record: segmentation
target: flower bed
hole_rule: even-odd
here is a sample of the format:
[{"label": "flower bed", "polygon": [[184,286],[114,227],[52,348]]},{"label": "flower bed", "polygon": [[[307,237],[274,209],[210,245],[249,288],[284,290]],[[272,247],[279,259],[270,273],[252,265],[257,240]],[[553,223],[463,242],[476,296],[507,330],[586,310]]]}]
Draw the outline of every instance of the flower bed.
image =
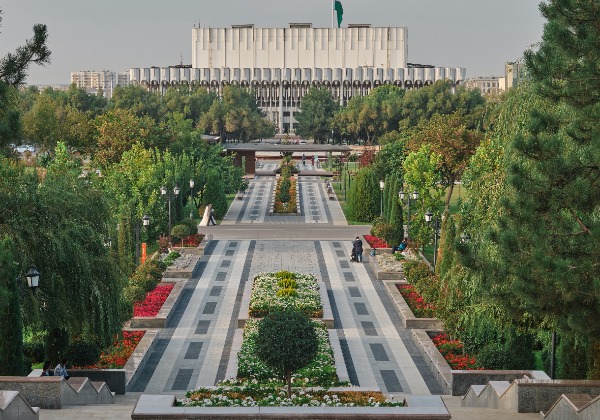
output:
[{"label": "flower bed", "polygon": [[288,178],[290,182],[289,195],[289,200],[287,203],[283,203],[278,199],[280,190],[280,184],[283,178],[279,178],[275,193],[275,198],[274,213],[297,213],[296,193],[297,183],[294,178]]},{"label": "flower bed", "polygon": [[[249,306],[249,316],[254,317],[263,317],[274,310],[292,307],[303,312],[308,316],[314,318],[321,318],[323,315],[323,307],[320,296],[319,287],[317,280],[312,274],[291,273],[287,273],[292,276],[296,286],[293,291],[286,287],[280,285],[281,275],[284,272],[275,273],[271,272],[257,275],[254,280]],[[281,293],[284,289],[291,293]]]},{"label": "flower bed", "polygon": [[160,309],[168,297],[174,286],[174,284],[166,284],[162,285],[158,285],[152,292],[147,293],[145,300],[134,304],[134,316],[139,317],[141,316],[146,317],[152,317],[157,315]]},{"label": "flower bed", "polygon": [[396,286],[414,315],[418,318],[435,318],[435,313],[436,307],[431,304],[426,302],[421,296],[414,288],[414,286],[410,285],[403,285],[397,284]]},{"label": "flower bed", "polygon": [[374,249],[379,248],[390,248],[386,241],[380,238],[376,237],[372,235],[364,235],[365,240],[366,240],[370,247]]},{"label": "flower bed", "polygon": [[182,239],[181,245],[177,245],[179,246],[186,247],[197,247],[201,242],[205,235],[196,233],[197,234],[192,234],[187,236]]},{"label": "flower bed", "polygon": [[[238,356],[238,365],[237,380],[222,382],[227,385],[246,385],[258,382],[278,386],[283,386],[283,382],[275,376],[274,372],[263,363],[256,355],[256,342],[260,320],[248,320],[245,325],[242,344]],[[321,322],[313,321],[319,342],[317,357],[307,366],[292,375],[292,386],[343,386],[348,384],[339,381],[336,371],[334,357],[327,330]]]},{"label": "flower bed", "polygon": [[482,370],[483,368],[478,366],[476,358],[467,354],[463,354],[463,343],[459,340],[451,340],[446,334],[442,333],[435,336],[432,341],[436,347],[444,357],[453,370]]},{"label": "flower bed", "polygon": [[319,407],[323,406],[334,407],[399,407],[405,405],[403,401],[387,400],[381,392],[334,391],[320,390],[307,390],[299,389],[294,391],[289,399],[286,392],[276,387],[260,385],[249,385],[251,386],[226,388],[220,387],[216,389],[201,388],[187,393],[186,398],[177,401],[177,406],[196,407],[247,407],[270,406],[276,407],[285,406]]},{"label": "flower bed", "polygon": [[87,369],[122,369],[128,360],[145,333],[145,331],[124,331],[122,338],[117,337],[112,346],[107,352],[102,352],[99,360],[95,365],[81,367]]}]

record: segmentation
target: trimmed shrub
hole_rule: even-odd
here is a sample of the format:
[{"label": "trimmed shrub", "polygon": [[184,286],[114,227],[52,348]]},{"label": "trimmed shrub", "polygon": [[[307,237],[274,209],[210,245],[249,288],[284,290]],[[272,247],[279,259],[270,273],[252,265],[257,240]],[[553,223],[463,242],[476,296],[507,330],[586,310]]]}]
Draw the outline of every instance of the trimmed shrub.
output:
[{"label": "trimmed shrub", "polygon": [[259,325],[256,346],[257,354],[261,361],[271,368],[287,383],[289,397],[291,394],[291,374],[296,371],[308,365],[317,355],[319,342],[311,320],[301,312],[290,310],[283,310],[273,312],[266,316]]},{"label": "trimmed shrub", "polygon": [[184,237],[188,236],[191,232],[190,228],[185,224],[178,224],[172,228],[171,233],[172,237],[177,241],[181,241]]},{"label": "trimmed shrub", "polygon": [[297,282],[293,279],[289,278],[285,278],[278,281],[278,286],[282,288],[283,289],[296,289],[297,287]]},{"label": "trimmed shrub", "polygon": [[284,288],[277,291],[276,294],[279,297],[294,297],[298,294],[297,293],[295,288]]}]

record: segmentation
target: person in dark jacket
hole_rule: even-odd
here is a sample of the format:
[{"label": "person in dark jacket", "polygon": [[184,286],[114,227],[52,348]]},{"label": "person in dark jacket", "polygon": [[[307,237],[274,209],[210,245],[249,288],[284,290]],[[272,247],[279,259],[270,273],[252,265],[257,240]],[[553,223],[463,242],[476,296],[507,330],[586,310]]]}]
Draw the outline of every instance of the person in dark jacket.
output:
[{"label": "person in dark jacket", "polygon": [[361,239],[357,235],[355,239],[353,242],[353,251],[356,255],[356,261],[358,262],[362,262],[363,245]]}]

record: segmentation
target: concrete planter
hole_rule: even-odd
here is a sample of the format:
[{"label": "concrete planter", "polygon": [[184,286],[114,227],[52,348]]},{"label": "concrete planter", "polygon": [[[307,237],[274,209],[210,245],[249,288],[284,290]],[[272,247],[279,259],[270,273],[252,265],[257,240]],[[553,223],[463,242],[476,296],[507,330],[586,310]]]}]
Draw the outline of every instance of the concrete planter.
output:
[{"label": "concrete planter", "polygon": [[171,310],[178,302],[182,290],[185,285],[185,282],[177,282],[174,286],[169,295],[163,304],[157,315],[153,317],[135,317],[131,319],[130,326],[131,329],[143,329],[164,328],[171,315]]},{"label": "concrete planter", "polygon": [[416,318],[413,313],[396,287],[395,284],[390,282],[391,283],[386,284],[386,290],[398,309],[404,328],[410,329],[443,330],[443,322],[435,318]]},{"label": "concrete planter", "polygon": [[236,420],[263,419],[282,420],[291,418],[308,420],[345,419],[351,420],[358,419],[409,419],[434,420],[450,419],[451,417],[440,396],[416,397],[406,395],[407,407],[246,407],[175,407],[175,395],[150,395],[142,394],[131,415],[132,419],[144,420],[157,419],[225,419]]},{"label": "concrete planter", "polygon": [[396,280],[401,281],[405,280],[405,275],[403,271],[383,271],[377,262],[376,258],[370,258],[369,260],[372,265],[375,272],[378,280]]}]

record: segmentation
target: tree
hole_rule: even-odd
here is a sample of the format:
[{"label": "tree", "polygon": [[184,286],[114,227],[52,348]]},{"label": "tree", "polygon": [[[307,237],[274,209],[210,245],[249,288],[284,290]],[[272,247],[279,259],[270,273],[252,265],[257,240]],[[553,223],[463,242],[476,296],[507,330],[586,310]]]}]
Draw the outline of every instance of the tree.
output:
[{"label": "tree", "polygon": [[10,237],[6,235],[0,240],[0,316],[2,320],[0,324],[0,334],[3,338],[0,341],[0,375],[21,375],[25,372],[26,368],[23,364],[23,328],[21,315],[20,298],[22,291],[18,284],[17,279],[22,278],[22,274],[17,269],[19,266],[14,255],[14,244]]},{"label": "tree", "polygon": [[419,200],[411,206],[410,229],[410,239],[422,245],[428,244],[432,239],[431,229],[424,220],[424,214],[429,210],[437,213],[442,203],[441,198],[444,192],[443,186],[439,184],[439,169],[442,158],[439,154],[432,152],[430,145],[425,144],[416,152],[411,152],[406,158],[404,162],[404,179],[407,185],[407,190],[411,192],[415,190],[419,192]]},{"label": "tree", "polygon": [[204,205],[212,204],[216,217],[221,218],[225,216],[228,208],[227,200],[222,179],[221,174],[215,170],[210,170],[206,176],[206,184],[204,194],[202,199]]},{"label": "tree", "polygon": [[311,87],[303,98],[300,107],[300,113],[295,114],[295,117],[298,122],[297,133],[301,136],[314,139],[320,143],[331,136],[331,121],[335,112],[337,111],[338,105],[333,101],[330,90]]},{"label": "tree", "polygon": [[407,133],[409,137],[408,145],[410,150],[416,151],[424,144],[430,144],[431,151],[441,156],[440,166],[441,184],[447,187],[445,203],[445,210],[448,212],[455,182],[459,180],[461,175],[482,138],[482,133],[477,131],[467,129],[460,114],[456,113],[448,115],[436,114],[426,121],[421,121]]},{"label": "tree", "polygon": [[525,56],[535,91],[545,102],[547,106],[533,108],[527,132],[514,136],[507,152],[508,191],[503,202],[506,210],[501,216],[495,237],[502,252],[500,268],[511,285],[504,300],[513,317],[525,310],[534,323],[550,325],[562,334],[580,333],[589,340],[589,356],[588,377],[600,379],[600,325],[596,321],[600,316],[600,238],[596,233],[600,231],[598,181],[600,177],[600,82],[597,69],[600,51],[600,28],[597,23],[600,16],[597,1],[575,1],[553,0],[541,4],[540,9],[547,22],[539,50],[527,52]]},{"label": "tree", "polygon": [[[0,82],[15,86],[23,84],[27,76],[27,71],[30,64],[33,63],[40,65],[44,65],[49,63],[51,54],[46,44],[48,34],[46,25],[42,24],[36,24],[33,28],[34,33],[33,38],[26,41],[25,45],[17,48],[14,53],[9,53],[0,60]],[[1,8],[0,11],[0,23],[2,19],[1,16]]]},{"label": "tree", "polygon": [[97,128],[97,151],[95,152],[94,159],[103,169],[113,164],[119,162],[124,152],[132,148],[133,145],[138,142],[151,144],[151,135],[154,131],[154,124],[152,120],[147,117],[138,118],[129,111],[121,109],[114,109],[100,116],[94,121]]},{"label": "tree", "polygon": [[318,346],[318,339],[312,321],[302,312],[290,309],[270,313],[259,323],[256,345],[257,355],[266,365],[274,370],[287,385],[289,397],[291,394],[291,377],[292,373],[308,365],[317,356]]},{"label": "tree", "polygon": [[348,216],[351,220],[358,221],[370,222],[380,215],[380,194],[379,179],[377,179],[374,170],[370,167],[363,167],[358,171],[349,191],[347,201]]}]

